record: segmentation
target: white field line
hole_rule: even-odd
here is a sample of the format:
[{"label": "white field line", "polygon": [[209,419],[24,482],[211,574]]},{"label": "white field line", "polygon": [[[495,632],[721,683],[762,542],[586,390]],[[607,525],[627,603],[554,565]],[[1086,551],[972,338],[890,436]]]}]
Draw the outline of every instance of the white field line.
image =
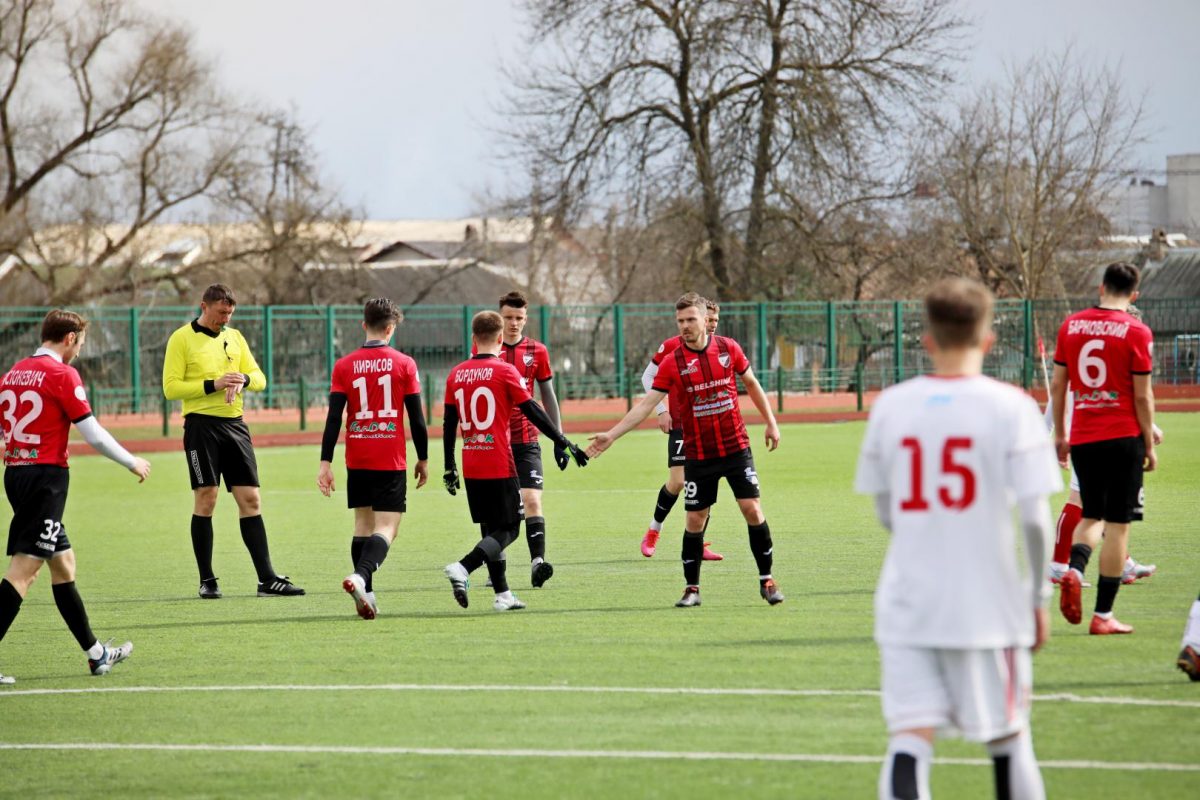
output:
[{"label": "white field line", "polygon": [[[841,764],[879,764],[883,759],[877,755],[670,751],[507,749],[443,748],[369,746],[280,745],[260,744],[234,745],[134,743],[0,743],[0,750],[198,752],[228,753],[233,752],[258,753],[362,755],[469,756],[508,758],[531,758],[777,762],[795,762]],[[1039,761],[1041,768],[1171,772],[1200,772],[1200,764],[1183,764],[1159,762],[1128,762],[1118,763],[1084,760]],[[979,767],[992,765],[990,760],[981,758],[935,758],[935,764]]]},{"label": "white field line", "polygon": [[[530,686],[522,685],[398,684],[336,684],[322,685],[288,684],[266,685],[133,686],[106,686],[79,688],[0,689],[0,698],[20,696],[84,694],[247,692],[277,691],[284,692],[361,692],[374,691],[397,692],[489,692],[601,694],[795,697],[879,697],[880,692],[876,690],[664,687],[583,686],[558,685]],[[1034,695],[1034,701],[1105,705],[1200,709],[1200,701],[1075,695],[1071,693]]]}]

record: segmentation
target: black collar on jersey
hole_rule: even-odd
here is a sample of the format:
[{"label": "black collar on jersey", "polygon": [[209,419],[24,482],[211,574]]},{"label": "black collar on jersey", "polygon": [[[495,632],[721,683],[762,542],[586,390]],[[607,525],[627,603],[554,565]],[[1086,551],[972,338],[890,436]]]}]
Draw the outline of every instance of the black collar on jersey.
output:
[{"label": "black collar on jersey", "polygon": [[708,342],[704,348],[698,349],[692,348],[686,344],[686,341],[681,338],[681,345],[683,349],[697,354],[706,352],[709,346],[715,341],[716,337],[715,335],[708,335]]},{"label": "black collar on jersey", "polygon": [[472,360],[478,359],[495,358],[499,357],[495,354],[489,353],[479,353],[472,356]]},{"label": "black collar on jersey", "polygon": [[528,337],[523,335],[516,343],[510,345],[502,340],[502,346],[514,348],[525,342]]},{"label": "black collar on jersey", "polygon": [[1112,311],[1117,312],[1128,313],[1127,309],[1111,308],[1100,305],[1093,306],[1093,310],[1101,310]]},{"label": "black collar on jersey", "polygon": [[203,334],[215,339],[219,336],[220,331],[215,332],[199,324],[198,317],[191,322],[191,326],[194,332]]},{"label": "black collar on jersey", "polygon": [[367,348],[371,348],[382,347],[387,346],[388,342],[383,340],[367,340],[362,347]]}]

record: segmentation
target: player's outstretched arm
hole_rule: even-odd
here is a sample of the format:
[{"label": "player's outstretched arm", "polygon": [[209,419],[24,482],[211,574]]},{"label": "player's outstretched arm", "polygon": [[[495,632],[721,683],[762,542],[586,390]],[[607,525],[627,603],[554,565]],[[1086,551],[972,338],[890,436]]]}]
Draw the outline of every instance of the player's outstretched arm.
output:
[{"label": "player's outstretched arm", "polygon": [[618,439],[630,430],[634,428],[648,416],[658,403],[662,402],[667,395],[662,391],[650,389],[644,397],[640,399],[620,421],[606,432],[589,437],[592,443],[587,450],[587,455],[591,458],[595,458],[606,450]]},{"label": "player's outstretched arm", "polygon": [[586,466],[588,459],[582,449],[570,442],[562,432],[551,421],[544,410],[534,401],[530,399],[521,403],[517,406],[527,418],[544,434],[552,439],[555,443],[556,447],[568,452],[580,467]]},{"label": "player's outstretched arm", "polygon": [[347,403],[347,398],[345,394],[340,392],[331,392],[329,396],[327,416],[321,444],[320,463],[317,479],[317,486],[323,495],[329,496],[334,489],[334,479],[331,466],[336,446],[341,430],[343,413]]},{"label": "player's outstretched arm", "polygon": [[103,428],[93,416],[89,416],[75,423],[86,442],[101,454],[125,467],[139,478],[139,483],[144,481],[149,476],[151,467],[148,461],[130,453],[117,442],[107,430]]},{"label": "player's outstretched arm", "polygon": [[766,422],[765,442],[769,452],[775,449],[780,445],[781,434],[766,394],[753,372],[752,368],[748,368],[741,376],[748,394],[759,413]]},{"label": "player's outstretched arm", "polygon": [[[542,400],[541,404],[552,424],[557,429],[561,429],[561,411],[551,379],[538,382],[539,393]],[[568,450],[559,443],[555,443],[553,453],[555,462],[560,470],[565,470],[570,462],[570,455]]]},{"label": "player's outstretched arm", "polygon": [[455,448],[459,423],[458,410],[456,404],[444,404],[443,423],[443,435],[444,465],[443,484],[449,494],[455,495],[461,485],[455,459]]},{"label": "player's outstretched arm", "polygon": [[1045,578],[1045,571],[1050,558],[1053,545],[1053,537],[1049,504],[1046,496],[1036,495],[1020,498],[1018,503],[1025,543],[1027,565],[1031,574],[1032,596],[1032,605],[1035,615],[1035,638],[1034,651],[1040,648],[1049,635],[1048,613],[1046,609],[1052,592],[1050,583]]}]

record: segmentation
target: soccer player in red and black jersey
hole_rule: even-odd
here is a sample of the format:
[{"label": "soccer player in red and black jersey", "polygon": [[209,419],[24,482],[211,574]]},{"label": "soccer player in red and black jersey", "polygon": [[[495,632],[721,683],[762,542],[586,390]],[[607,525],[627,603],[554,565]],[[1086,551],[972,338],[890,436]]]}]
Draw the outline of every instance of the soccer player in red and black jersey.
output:
[{"label": "soccer player in red and black jersey", "polygon": [[[546,559],[546,525],[542,510],[543,472],[541,452],[537,429],[519,408],[513,408],[510,420],[511,444],[525,512],[526,539],[531,561],[531,585],[536,588],[540,587],[553,575],[553,567]],[[526,297],[520,292],[511,291],[499,299],[499,312],[504,322],[503,336],[500,357],[516,368],[526,389],[531,392],[535,382],[538,387],[542,407],[555,428],[561,428],[559,404],[554,391],[553,376],[547,349],[544,344],[524,335],[528,317]],[[560,470],[565,470],[570,460],[569,453],[556,444],[554,448],[554,459]]]},{"label": "soccer player in red and black jersey", "polygon": [[[651,522],[641,542],[641,553],[648,558],[654,555],[663,524],[677,500],[684,485],[684,466],[683,431],[677,414],[664,402],[655,407],[659,428],[668,435],[668,461],[669,474],[666,483],[660,488]],[[651,390],[661,362],[683,343],[682,336],[676,335],[666,340],[661,344],[644,371],[642,377],[643,386],[647,393]],[[709,336],[713,336],[718,328],[720,311],[719,306],[715,301],[706,299],[706,329]],[[724,556],[712,550],[710,542],[704,542],[703,560],[721,561]]]},{"label": "soccer player in red and black jersey", "polygon": [[[1070,624],[1079,624],[1082,617],[1080,588],[1091,553],[1103,535],[1096,603],[1089,633],[1101,635],[1133,633],[1133,628],[1120,622],[1111,614],[1125,563],[1130,522],[1141,512],[1143,472],[1152,471],[1157,463],[1154,439],[1154,403],[1151,383],[1152,361],[1152,334],[1149,328],[1128,313],[1129,305],[1137,298],[1138,268],[1126,263],[1113,263],[1106,268],[1100,289],[1100,305],[1069,316],[1060,327],[1056,343],[1054,374],[1051,385],[1056,450],[1061,461],[1069,455],[1079,481],[1082,506],[1081,519],[1075,529],[1068,573],[1061,580],[1060,609]],[[1064,420],[1068,387],[1075,393],[1068,441]]]},{"label": "soccer player in red and black jersey", "polygon": [[455,444],[460,427],[463,440],[463,475],[472,520],[480,525],[482,536],[478,544],[460,560],[446,566],[444,573],[450,582],[455,599],[464,608],[468,606],[469,574],[486,563],[495,594],[494,609],[501,611],[525,608],[525,604],[513,595],[507,584],[504,549],[517,538],[524,511],[510,437],[510,417],[517,408],[582,467],[589,460],[582,450],[570,442],[531,397],[517,369],[500,357],[504,321],[494,310],[477,313],[472,322],[473,357],[453,367],[448,375],[444,403],[443,441],[445,464],[443,483],[450,494],[454,495],[461,484],[455,458]]},{"label": "soccer player in red and black jersey", "polygon": [[404,426],[396,402],[401,398],[408,417],[418,461],[413,471],[417,490],[425,485],[428,475],[428,442],[416,361],[388,345],[402,317],[399,307],[385,297],[366,301],[363,314],[364,346],[337,361],[332,372],[328,411],[317,480],[318,489],[327,497],[335,489],[331,461],[342,426],[343,411],[347,412],[346,432],[347,506],[355,511],[354,534],[351,543],[351,562],[355,570],[343,580],[343,589],[353,597],[358,614],[364,619],[375,619],[378,609],[373,589],[373,573],[380,568],[396,535],[406,507],[406,443]]},{"label": "soccer player in red and black jersey", "polygon": [[[53,597],[61,616],[87,656],[92,675],[103,675],[132,652],[132,642],[111,648],[100,643],[90,627],[87,613],[75,584],[76,560],[63,523],[69,480],[67,444],[71,423],[97,451],[128,469],[143,482],[150,474],[150,463],[125,451],[94,418],[78,372],[70,365],[85,344],[87,321],[75,312],[54,309],[45,316],[41,330],[42,346],[30,357],[20,360],[0,378],[0,424],[3,434],[6,496],[13,510],[6,551],[12,560],[0,584],[0,641],[4,638],[32,584],[44,564],[49,564]],[[14,683],[13,678],[0,675],[0,684]]]},{"label": "soccer player in red and black jersey", "polygon": [[785,599],[772,577],[773,543],[761,506],[759,484],[750,449],[749,437],[738,406],[737,379],[740,375],[753,404],[766,421],[765,443],[770,451],[777,448],[781,436],[768,400],[740,346],[732,339],[706,334],[704,300],[690,292],[676,303],[676,320],[684,344],[662,362],[651,391],[611,430],[593,437],[587,452],[592,458],[601,454],[619,438],[643,420],[669,394],[683,426],[685,462],[685,507],[688,513],[681,554],[686,586],[678,607],[700,606],[699,581],[705,524],[722,477],[729,483],[748,526],[750,547],[758,566],[761,596],[774,606]]}]

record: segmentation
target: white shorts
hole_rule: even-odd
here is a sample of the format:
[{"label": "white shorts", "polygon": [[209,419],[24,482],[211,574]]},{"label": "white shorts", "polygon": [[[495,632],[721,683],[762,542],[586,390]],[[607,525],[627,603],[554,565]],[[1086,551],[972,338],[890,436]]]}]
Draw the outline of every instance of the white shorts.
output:
[{"label": "white shorts", "polygon": [[1032,690],[1032,666],[1030,650],[1024,647],[996,649],[942,649],[881,645],[882,689],[883,712],[889,733],[921,728],[937,728],[944,734],[957,735],[974,742],[988,742],[1013,735],[1027,728]]}]

